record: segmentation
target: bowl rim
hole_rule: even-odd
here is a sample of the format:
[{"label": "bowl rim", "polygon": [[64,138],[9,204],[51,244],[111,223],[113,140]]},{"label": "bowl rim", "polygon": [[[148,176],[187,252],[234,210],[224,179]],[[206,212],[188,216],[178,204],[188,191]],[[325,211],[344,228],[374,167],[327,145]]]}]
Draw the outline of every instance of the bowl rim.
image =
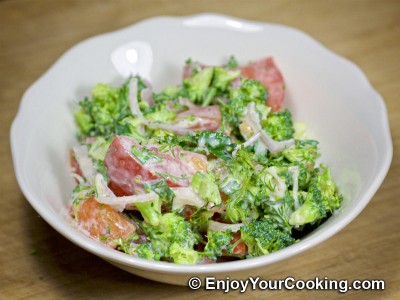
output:
[{"label": "bowl rim", "polygon": [[[144,270],[154,271],[162,273],[191,274],[222,273],[246,270],[271,264],[299,254],[321,243],[334,235],[355,219],[369,202],[382,183],[389,169],[393,153],[393,149],[386,106],[382,97],[373,87],[359,67],[352,62],[335,53],[306,33],[290,26],[280,24],[264,22],[257,22],[215,13],[201,13],[182,17],[168,16],[161,16],[149,18],[123,28],[91,37],[76,44],[59,57],[46,72],[35,81],[25,92],[11,127],[10,134],[11,150],[16,178],[23,193],[30,204],[45,221],[66,238],[80,247],[102,258],[111,262]],[[318,46],[322,51],[346,64],[356,72],[359,80],[363,80],[378,105],[382,128],[383,138],[386,144],[383,162],[380,166],[375,178],[353,210],[349,212],[340,220],[327,230],[316,232],[305,242],[300,242],[274,253],[254,258],[224,263],[192,265],[182,265],[165,262],[150,261],[125,254],[105,246],[100,248],[101,243],[83,235],[77,234],[75,229],[71,226],[66,226],[66,220],[62,220],[61,215],[43,206],[30,189],[27,183],[23,172],[22,163],[24,159],[18,151],[18,139],[23,117],[22,110],[29,106],[28,100],[30,92],[37,86],[64,60],[79,47],[83,47],[91,41],[127,31],[139,25],[156,21],[178,22],[182,23],[199,19],[205,25],[209,22],[224,22],[228,21],[239,22],[248,26],[273,27],[292,31]]]}]

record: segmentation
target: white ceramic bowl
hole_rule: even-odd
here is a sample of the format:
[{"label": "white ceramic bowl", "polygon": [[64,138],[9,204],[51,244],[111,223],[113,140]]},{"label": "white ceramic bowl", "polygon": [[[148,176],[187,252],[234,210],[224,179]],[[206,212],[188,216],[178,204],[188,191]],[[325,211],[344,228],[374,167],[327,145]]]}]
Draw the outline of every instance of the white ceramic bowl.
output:
[{"label": "white ceramic bowl", "polygon": [[[214,14],[202,14],[183,18],[169,17],[159,17],[147,20],[121,30],[92,38],[80,43],[68,51],[39,79],[24,94],[20,108],[11,128],[12,152],[17,179],[24,194],[36,211],[55,229],[74,243],[126,271],[154,280],[174,284],[186,284],[189,277],[195,275],[202,277],[209,275],[234,278],[244,278],[266,270],[270,264],[290,257],[317,245],[336,233],[352,221],[368,203],[384,179],[392,159],[392,147],[385,105],[381,97],[371,86],[366,77],[357,66],[333,53],[307,35],[295,29],[280,25],[252,22]],[[319,139],[323,154],[321,160],[330,166],[341,191],[345,196],[342,206],[329,220],[298,243],[272,254],[257,258],[220,264],[186,266],[163,262],[156,262],[139,259],[111,249],[85,236],[70,225],[63,214],[74,183],[69,174],[68,150],[75,144],[75,129],[72,112],[76,107],[76,101],[90,94],[91,88],[98,83],[121,83],[130,72],[138,72],[152,81],[156,90],[168,84],[180,83],[182,63],[189,57],[211,65],[224,63],[232,53],[242,63],[272,55],[286,80],[286,95],[285,106],[291,110],[295,120],[305,121],[312,136]]]}]

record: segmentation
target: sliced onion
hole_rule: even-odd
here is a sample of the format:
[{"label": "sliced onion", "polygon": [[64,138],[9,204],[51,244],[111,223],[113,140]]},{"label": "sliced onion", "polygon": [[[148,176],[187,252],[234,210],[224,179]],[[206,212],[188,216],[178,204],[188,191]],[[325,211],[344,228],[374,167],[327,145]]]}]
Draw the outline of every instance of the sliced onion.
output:
[{"label": "sliced onion", "polygon": [[81,185],[85,182],[83,181],[85,181],[83,177],[76,173],[72,172],[70,173],[73,178],[76,179],[76,180],[80,186]]},{"label": "sliced onion", "polygon": [[255,110],[255,106],[254,102],[250,102],[247,107],[246,120],[252,128],[254,132],[261,133],[260,137],[260,141],[264,144],[271,153],[274,153],[282,151],[285,149],[293,147],[295,143],[294,139],[292,139],[281,141],[276,141],[271,138],[262,128],[260,122],[259,116]]},{"label": "sliced onion", "polygon": [[175,195],[173,202],[173,206],[172,209],[174,210],[183,208],[185,205],[189,205],[194,206],[199,208],[205,206],[207,202],[202,199],[194,192],[192,188],[188,187],[189,188],[174,188],[172,189]]},{"label": "sliced onion", "polygon": [[234,152],[233,150],[232,155],[234,158],[239,150],[252,145],[253,144],[258,141],[261,135],[261,133],[260,131],[256,133],[245,142],[242,144],[236,146]]},{"label": "sliced onion", "polygon": [[125,209],[126,205],[134,203],[143,202],[153,201],[158,199],[158,195],[152,191],[148,193],[136,195],[128,196],[117,197],[111,190],[107,185],[102,175],[98,173],[95,178],[95,188],[97,197],[96,198],[97,202],[110,205],[116,210],[121,212]]},{"label": "sliced onion", "polygon": [[133,115],[140,117],[143,117],[143,115],[139,107],[137,95],[138,91],[137,85],[138,83],[137,77],[136,79],[135,77],[131,79],[129,85],[129,93],[130,109]]},{"label": "sliced onion", "polygon": [[77,146],[73,147],[74,156],[78,163],[83,176],[86,180],[86,181],[92,185],[94,181],[97,171],[95,167],[91,158],[89,157],[88,152],[86,145],[79,145],[81,146]]},{"label": "sliced onion", "polygon": [[[143,115],[140,109],[137,96],[138,89],[137,84],[138,86],[138,79],[133,77],[130,81],[129,86],[129,93],[128,97],[130,104],[130,109],[133,115],[138,117],[143,119]],[[140,134],[144,135],[145,133],[144,127],[142,125],[138,127],[138,130]]]},{"label": "sliced onion", "polygon": [[255,104],[254,102],[250,102],[247,107],[246,118],[247,123],[252,127],[253,131],[256,132],[261,131],[262,129],[260,122],[259,116],[257,112],[255,110]]},{"label": "sliced onion", "polygon": [[240,230],[240,229],[243,225],[242,223],[238,224],[230,224],[222,223],[214,221],[209,221],[209,224],[208,229],[213,231],[217,231],[224,232],[228,230],[229,230],[232,232],[236,232]]},{"label": "sliced onion", "polygon": [[296,144],[295,143],[294,139],[292,139],[281,141],[276,141],[271,138],[264,130],[263,132],[262,130],[260,139],[261,141],[267,148],[271,153],[274,153],[279,152],[292,147]]},{"label": "sliced onion", "polygon": [[153,93],[151,84],[148,80],[144,79],[142,79],[146,86],[146,88],[141,91],[141,97],[143,100],[144,101],[151,105],[154,104]]},{"label": "sliced onion", "polygon": [[208,211],[221,214],[221,215],[225,215],[226,213],[226,207],[225,205],[219,206],[220,205],[215,205],[211,207],[208,210]]}]

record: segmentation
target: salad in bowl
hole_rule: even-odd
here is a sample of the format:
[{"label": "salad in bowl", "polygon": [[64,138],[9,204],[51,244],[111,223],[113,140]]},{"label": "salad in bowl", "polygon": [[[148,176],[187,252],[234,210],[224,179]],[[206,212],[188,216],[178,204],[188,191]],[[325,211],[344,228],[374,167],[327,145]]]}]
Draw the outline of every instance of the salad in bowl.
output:
[{"label": "salad in bowl", "polygon": [[241,67],[233,56],[222,66],[210,66],[188,59],[184,65],[182,82],[176,86],[167,86],[160,92],[154,92],[150,82],[138,75],[132,75],[119,87],[101,83],[92,88],[92,95],[83,99],[74,113],[79,144],[71,149],[70,155],[72,174],[76,182],[68,205],[73,224],[90,237],[127,254],[150,260],[171,262],[179,264],[205,264],[250,258],[269,254],[298,242],[304,234],[316,228],[341,205],[342,198],[327,166],[319,162],[320,151],[316,140],[308,138],[304,124],[294,121],[289,110],[281,108],[285,92],[284,78],[272,57],[262,58]]}]

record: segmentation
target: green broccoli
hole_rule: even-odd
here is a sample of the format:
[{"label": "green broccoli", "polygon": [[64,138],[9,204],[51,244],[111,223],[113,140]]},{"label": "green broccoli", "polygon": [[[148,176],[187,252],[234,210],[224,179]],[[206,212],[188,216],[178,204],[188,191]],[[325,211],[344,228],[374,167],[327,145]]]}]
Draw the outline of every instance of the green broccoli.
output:
[{"label": "green broccoli", "polygon": [[238,67],[238,63],[236,59],[232,54],[229,58],[229,59],[225,65],[223,66],[226,68],[230,69],[234,69]]},{"label": "green broccoli", "polygon": [[185,221],[184,218],[173,213],[165,213],[159,218],[159,222],[157,226],[152,226],[148,224],[143,224],[143,228],[150,243],[142,244],[137,247],[136,251],[139,257],[153,260],[170,259],[176,263],[193,264],[197,263],[200,257],[194,249],[194,245],[198,243],[199,237],[191,228],[190,223]]},{"label": "green broccoli", "polygon": [[230,197],[226,202],[226,218],[234,223],[241,221],[245,221],[250,218],[258,218],[258,211],[255,205],[255,196],[258,192],[258,188],[252,184],[254,171],[254,167],[253,162],[254,154],[244,149],[243,149],[238,151],[235,157],[229,161],[225,163],[225,167],[229,170],[229,175],[224,178],[219,184],[220,190]]},{"label": "green broccoli", "polygon": [[214,75],[212,83],[212,85],[220,91],[224,92],[227,88],[231,81],[240,76],[240,71],[238,70],[227,70],[219,67],[215,67],[214,70]]},{"label": "green broccoli", "polygon": [[199,232],[206,232],[209,224],[209,222],[214,214],[214,212],[208,210],[200,209],[199,209],[192,215],[189,221],[194,231]]},{"label": "green broccoli", "polygon": [[[254,102],[257,107],[265,106],[265,102],[268,94],[265,88],[259,81],[255,80],[246,79],[242,79],[242,86],[238,89],[230,89],[227,103],[220,101],[218,103],[221,109],[222,115],[222,124],[225,131],[230,131],[238,137],[240,137],[239,125],[244,117],[247,107],[250,102]],[[262,114],[266,113],[263,109]]]},{"label": "green broccoli", "polygon": [[317,175],[311,179],[307,195],[304,203],[290,216],[289,223],[293,226],[300,226],[309,223],[313,224],[321,220],[326,217],[328,212],[332,213],[334,209],[338,208],[343,197],[337,193],[337,187],[332,178],[329,169],[326,167],[322,166],[322,173]]},{"label": "green broccoli", "polygon": [[145,141],[147,141],[146,140],[145,136],[140,133],[139,128],[141,126],[142,122],[141,120],[132,116],[130,116],[125,118],[118,123],[115,128],[115,133],[119,135],[123,135],[132,137],[136,140],[141,143]]},{"label": "green broccoli", "polygon": [[103,161],[105,157],[112,140],[110,139],[106,139],[102,137],[98,137],[94,143],[90,144],[90,145],[88,153],[90,157],[94,158],[92,159]]},{"label": "green broccoli", "polygon": [[241,239],[246,245],[248,249],[248,257],[254,257],[271,253],[279,250],[283,248],[287,247],[295,242],[295,240],[289,233],[282,231],[276,227],[276,225],[269,219],[264,218],[259,220],[254,220],[248,224],[241,227]]},{"label": "green broccoli", "polygon": [[279,112],[273,112],[269,114],[266,120],[260,122],[263,128],[273,140],[281,141],[293,138],[294,130],[292,118],[290,111],[286,109],[286,110]]},{"label": "green broccoli", "polygon": [[138,209],[143,217],[145,222],[153,226],[157,226],[160,222],[161,212],[161,208],[162,202],[161,200],[158,196],[157,199],[145,202],[136,202],[135,205]]},{"label": "green broccoli", "polygon": [[129,92],[129,80],[119,88],[104,84],[97,84],[92,91],[92,101],[87,98],[79,102],[80,109],[75,112],[75,119],[80,129],[80,134],[83,136],[108,136],[116,132],[116,128],[123,119],[131,115],[128,96]]},{"label": "green broccoli", "polygon": [[211,174],[206,175],[200,172],[196,172],[192,178],[191,184],[190,184],[193,189],[200,197],[208,202],[212,202],[217,205],[221,204],[221,198],[218,186],[215,182],[215,180]]},{"label": "green broccoli", "polygon": [[213,76],[213,68],[205,68],[199,72],[191,77],[184,79],[184,87],[187,92],[187,95],[190,100],[195,103],[199,102],[201,103],[207,96],[206,94],[210,87]]},{"label": "green broccoli", "polygon": [[212,154],[218,158],[225,160],[230,160],[232,156],[231,155],[236,145],[229,136],[225,135],[221,132],[203,131],[199,131],[195,134],[190,133],[182,136],[177,137],[164,142],[181,146],[183,149],[196,152],[197,153]]},{"label": "green broccoli", "polygon": [[[263,211],[265,218],[270,219],[274,223],[276,227],[290,234],[293,226],[289,223],[289,219],[294,210],[294,199],[291,191],[287,191],[283,197],[279,199],[272,199],[267,196],[261,192],[257,197],[257,198],[260,203],[260,207]],[[300,199],[299,202],[303,204],[304,200],[301,192],[297,194]]]},{"label": "green broccoli", "polygon": [[164,123],[171,123],[176,117],[176,113],[172,110],[167,109],[166,105],[164,104],[161,104],[154,106],[146,111],[145,116],[146,119],[152,120]]},{"label": "green broccoli", "polygon": [[314,167],[316,159],[319,157],[318,146],[317,148],[318,142],[314,140],[295,140],[295,147],[285,149],[282,153],[285,158],[292,163],[304,165],[307,169],[312,170]]},{"label": "green broccoli", "polygon": [[172,201],[174,197],[174,193],[173,192],[164,179],[160,180],[152,181],[149,181],[144,183],[144,187],[147,192],[153,191],[157,194],[158,194],[161,199],[167,204],[172,204]]},{"label": "green broccoli", "polygon": [[158,252],[152,244],[148,243],[141,243],[135,250],[136,252],[139,257],[142,258],[149,260],[153,260],[158,261],[160,260],[162,256],[162,252]]},{"label": "green broccoli", "polygon": [[185,246],[182,247],[180,244],[175,242],[169,248],[169,256],[172,258],[175,263],[180,264],[196,264],[199,260],[201,257],[197,251],[192,248]]},{"label": "green broccoli", "polygon": [[202,254],[210,259],[215,260],[219,257],[223,255],[223,250],[225,250],[227,255],[232,254],[233,250],[231,243],[233,237],[230,230],[224,231],[225,232],[218,231],[208,230],[207,235],[207,243]]}]

